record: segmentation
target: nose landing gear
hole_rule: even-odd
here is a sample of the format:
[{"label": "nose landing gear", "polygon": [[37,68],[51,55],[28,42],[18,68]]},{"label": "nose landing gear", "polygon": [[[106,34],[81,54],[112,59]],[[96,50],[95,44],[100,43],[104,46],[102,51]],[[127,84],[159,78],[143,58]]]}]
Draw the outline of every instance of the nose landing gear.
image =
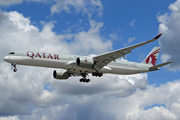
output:
[{"label": "nose landing gear", "polygon": [[13,68],[14,67],[13,71],[16,72],[17,72],[16,64],[14,63],[12,63]]}]

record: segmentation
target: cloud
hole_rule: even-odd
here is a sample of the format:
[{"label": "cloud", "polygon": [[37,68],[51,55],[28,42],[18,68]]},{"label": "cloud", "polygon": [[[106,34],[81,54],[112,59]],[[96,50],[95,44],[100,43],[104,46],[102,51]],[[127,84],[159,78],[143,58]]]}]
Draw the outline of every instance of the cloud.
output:
[{"label": "cloud", "polygon": [[51,10],[51,15],[55,14],[56,13],[60,13],[64,12],[73,14],[82,13],[83,15],[87,14],[90,19],[94,14],[98,16],[102,16],[103,12],[103,7],[101,3],[101,0],[1,0],[0,3],[0,5],[7,6],[13,5],[16,4],[20,4],[24,2],[39,2],[51,5],[50,12]]},{"label": "cloud", "polygon": [[73,13],[73,12],[75,8],[75,12],[77,13],[82,12],[84,14],[88,14],[89,18],[91,18],[92,14],[93,14],[97,13],[100,17],[102,15],[103,7],[100,0],[55,0],[55,4],[53,6],[52,4],[51,10],[51,14],[58,13],[60,13],[64,11],[68,13]]},{"label": "cloud", "polygon": [[52,3],[50,2],[54,0],[1,0],[0,3],[0,5],[7,6],[18,4],[20,4],[27,1],[28,2],[37,2],[48,3]]},{"label": "cloud", "polygon": [[132,37],[128,39],[127,43],[122,44],[125,46],[126,46],[131,43],[136,39],[136,37]]},{"label": "cloud", "polygon": [[145,110],[147,111],[140,112],[137,114],[131,117],[130,116],[130,120],[142,120],[146,119],[151,120],[156,120],[154,119],[159,120],[176,120],[178,119],[175,114],[171,112],[165,108],[161,106],[162,107],[154,107],[151,109]]},{"label": "cloud", "polygon": [[130,24],[133,28],[134,30],[135,28],[135,24],[136,20],[132,20]]},{"label": "cloud", "polygon": [[[0,14],[2,19],[0,19],[1,23],[0,22],[1,26],[2,29],[0,30],[2,34],[0,38],[3,45],[5,45],[0,48],[1,51],[5,51],[1,54],[3,56],[12,50],[28,50],[26,49],[32,50],[30,49],[45,51],[62,52],[64,53],[83,54],[87,55],[91,53],[89,52],[98,53],[106,52],[111,48],[112,44],[110,41],[106,40],[100,36],[100,32],[99,30],[103,25],[102,21],[98,23],[96,22],[91,20],[90,23],[91,28],[87,31],[83,31],[77,32],[73,34],[72,33],[62,34],[56,35],[52,30],[54,26],[51,22],[44,25],[44,26],[41,32],[40,33],[38,28],[32,25],[30,25],[30,21],[29,18],[24,18],[23,15],[16,12],[9,12],[11,13]],[[72,43],[68,44],[68,40],[73,38]],[[84,45],[80,48],[79,45]],[[14,40],[15,42],[17,44],[14,44]],[[19,47],[20,43],[22,45]]]},{"label": "cloud", "polygon": [[[90,53],[90,51],[95,54],[99,54],[104,52],[104,51],[108,52],[106,51],[113,48],[110,47],[112,46],[112,42],[107,40],[103,40],[105,39],[100,36],[100,28],[104,27],[102,22],[98,22],[98,23],[93,20],[90,20],[90,27],[91,27],[87,32],[85,31],[80,32],[74,35],[74,42],[71,43],[72,48],[76,50],[77,52],[78,53],[82,55],[82,54],[85,55],[85,53]],[[81,47],[78,46],[82,45],[81,46]]]},{"label": "cloud", "polygon": [[137,37],[132,37],[134,38],[129,38],[128,40],[128,44],[132,43],[136,38]]},{"label": "cloud", "polygon": [[0,5],[5,5],[6,6],[15,4],[19,4],[23,2],[23,0],[1,0],[0,3]]},{"label": "cloud", "polygon": [[[172,70],[179,70],[180,64],[180,59],[179,55],[180,49],[179,50],[180,43],[179,38],[180,40],[180,22],[179,24],[180,18],[180,0],[177,0],[177,1],[169,5],[169,10],[171,11],[170,13],[166,13],[162,15],[158,15],[158,17],[157,18],[160,24],[159,27],[159,33],[163,33],[162,37],[160,39],[160,45],[162,49],[163,56],[166,55],[166,61],[173,60],[171,61],[176,61],[168,67]],[[163,58],[162,61],[164,61],[164,57],[161,58]]]},{"label": "cloud", "polygon": [[19,117],[17,116],[10,116],[8,117],[0,117],[0,120],[21,120],[17,118]]},{"label": "cloud", "polygon": [[[170,119],[175,120],[180,119],[179,117],[180,117],[178,113],[180,109],[179,104],[179,99],[178,95],[180,91],[179,87],[180,83],[179,79],[178,81],[171,82],[167,82],[166,84],[161,85],[158,87],[156,87],[152,85],[148,86],[150,87],[144,91],[138,91],[130,97],[134,98],[136,105],[139,106],[139,109],[133,114],[129,116],[129,119],[147,119],[151,120],[156,119],[160,120],[167,119],[167,120]],[[146,106],[150,106],[154,104],[165,104],[165,107],[159,106],[161,107],[156,106],[152,108],[150,108],[146,110],[143,108]],[[137,102],[135,99],[139,97],[137,100]]]},{"label": "cloud", "polygon": [[[100,93],[92,94],[88,95],[86,90],[83,94],[78,94],[74,95],[66,93],[63,94],[58,92],[52,96],[61,96],[57,104],[42,108],[38,107],[32,111],[31,115],[20,115],[19,118],[22,119],[49,119],[61,119],[63,120],[68,119],[72,120],[77,119],[110,119],[115,120],[122,119],[126,120],[130,119],[147,119],[151,120],[156,119],[160,120],[169,119],[175,120],[179,119],[179,110],[180,110],[178,106],[180,105],[179,98],[179,92],[180,81],[169,82],[165,84],[158,87],[151,85],[146,89],[135,89],[134,93],[127,96],[128,97],[122,96],[114,96],[113,87],[117,87],[113,80],[113,85],[109,91],[104,93],[106,94]],[[165,104],[165,107],[160,106],[160,107],[156,106],[145,110],[144,107],[155,104],[156,103]],[[111,83],[106,81],[105,81],[105,83]],[[119,87],[120,89],[119,83],[117,83]],[[71,87],[75,87],[72,85],[71,83]],[[122,83],[120,78],[119,81]],[[82,87],[82,86],[78,88],[80,89]],[[63,86],[59,86],[59,88],[61,87]],[[122,93],[116,92],[120,94]],[[88,87],[89,85],[85,86]]]}]

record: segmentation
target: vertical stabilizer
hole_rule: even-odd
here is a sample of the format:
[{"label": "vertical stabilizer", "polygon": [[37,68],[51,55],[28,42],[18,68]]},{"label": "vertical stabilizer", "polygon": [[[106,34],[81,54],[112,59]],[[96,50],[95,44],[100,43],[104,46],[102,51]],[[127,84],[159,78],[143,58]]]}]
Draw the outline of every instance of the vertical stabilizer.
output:
[{"label": "vertical stabilizer", "polygon": [[153,66],[155,66],[160,50],[160,47],[154,47],[151,51],[141,63],[145,64],[149,64]]}]

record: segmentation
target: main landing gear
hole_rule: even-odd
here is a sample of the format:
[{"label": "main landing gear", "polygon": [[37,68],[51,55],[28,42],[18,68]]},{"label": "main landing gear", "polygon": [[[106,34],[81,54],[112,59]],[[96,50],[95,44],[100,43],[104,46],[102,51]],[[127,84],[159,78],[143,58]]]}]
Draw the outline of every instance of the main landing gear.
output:
[{"label": "main landing gear", "polygon": [[16,72],[17,71],[16,64],[14,63],[12,63],[13,68],[14,67],[13,71]]},{"label": "main landing gear", "polygon": [[89,83],[90,81],[91,80],[86,78],[88,74],[86,73],[81,73],[81,76],[84,77],[79,80],[80,82]]},{"label": "main landing gear", "polygon": [[[86,78],[87,74],[86,73],[82,73],[81,76],[84,78],[82,78],[78,81],[86,83],[91,82],[89,81],[91,80]],[[94,73],[93,71],[92,76],[100,77],[103,76],[103,73],[101,73],[97,71],[95,72]]]},{"label": "main landing gear", "polygon": [[87,83],[90,82],[90,79],[84,78],[82,78],[78,81],[86,83],[85,82]]},{"label": "main landing gear", "polygon": [[100,77],[103,76],[103,73],[95,72],[94,73],[93,71],[92,76]]}]

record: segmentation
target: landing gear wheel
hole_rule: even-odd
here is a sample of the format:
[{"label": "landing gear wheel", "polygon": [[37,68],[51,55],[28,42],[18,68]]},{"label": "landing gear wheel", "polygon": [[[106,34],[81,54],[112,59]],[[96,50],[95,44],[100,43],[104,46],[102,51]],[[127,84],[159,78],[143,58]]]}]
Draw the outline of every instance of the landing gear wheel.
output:
[{"label": "landing gear wheel", "polygon": [[88,79],[87,78],[86,83],[90,82],[90,79]]},{"label": "landing gear wheel", "polygon": [[99,73],[97,70],[97,72],[93,72],[92,75],[93,76],[99,77],[103,76],[103,73]]},{"label": "landing gear wheel", "polygon": [[78,81],[86,83],[90,82],[90,79],[82,78]]},{"label": "landing gear wheel", "polygon": [[103,73],[99,73],[99,77],[103,76]]},{"label": "landing gear wheel", "polygon": [[17,72],[17,69],[13,69],[14,72]]}]

